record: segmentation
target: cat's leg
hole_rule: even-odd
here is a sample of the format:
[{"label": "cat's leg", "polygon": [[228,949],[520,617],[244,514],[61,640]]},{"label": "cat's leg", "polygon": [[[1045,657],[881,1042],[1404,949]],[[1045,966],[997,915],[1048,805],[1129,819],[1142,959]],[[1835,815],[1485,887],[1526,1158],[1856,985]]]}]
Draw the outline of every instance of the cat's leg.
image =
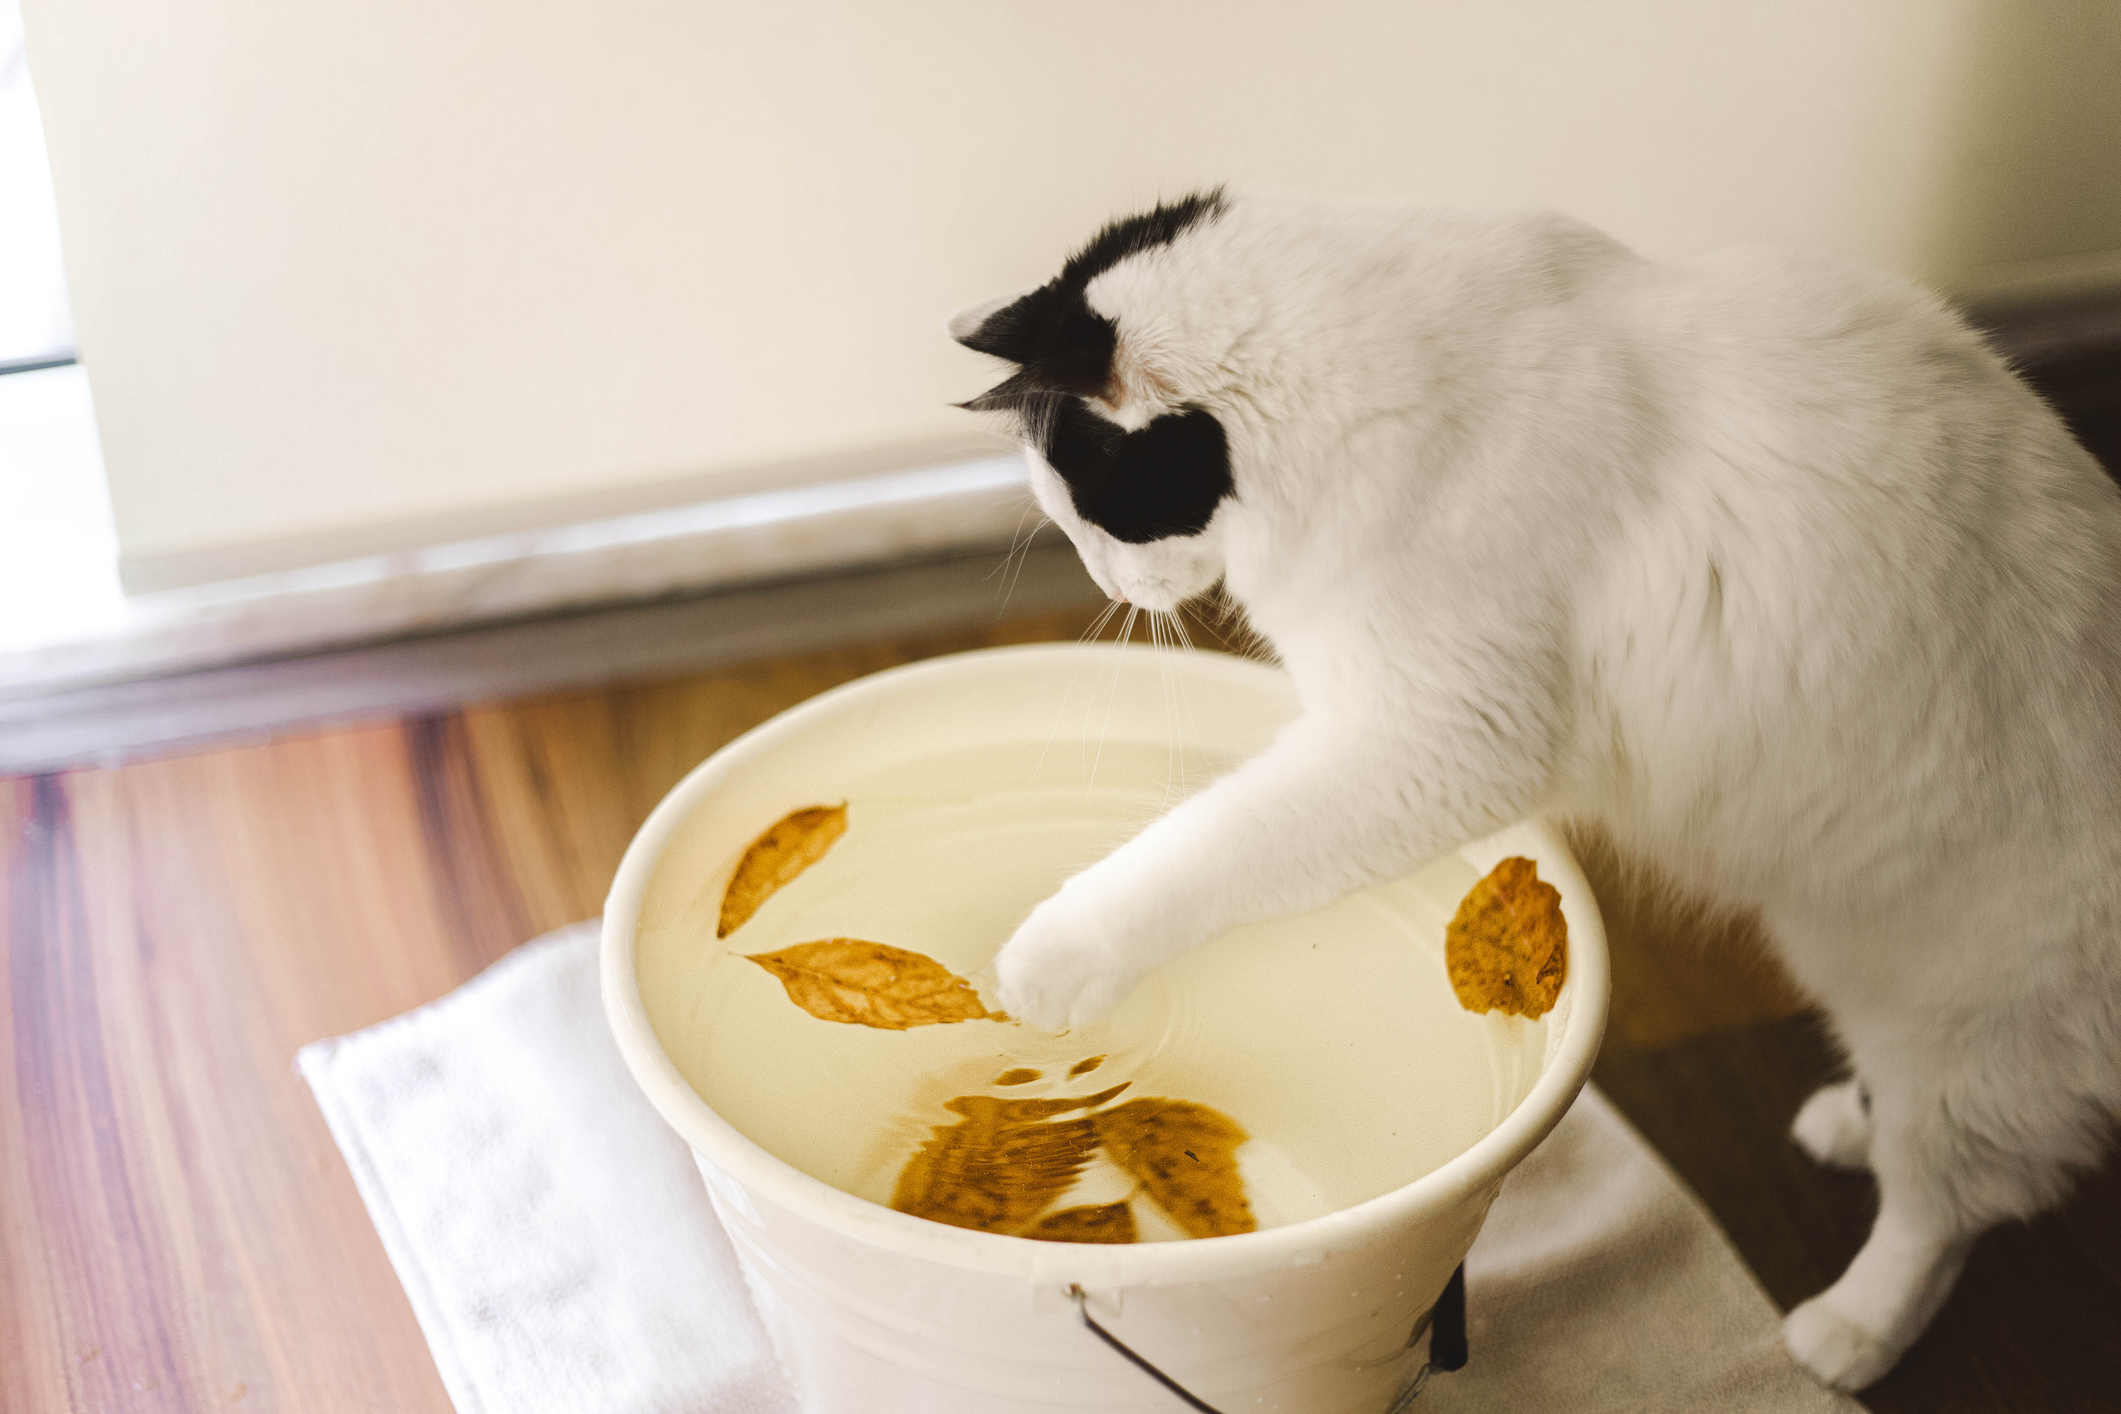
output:
[{"label": "cat's leg", "polygon": [[1947,1298],[1977,1237],[2000,1222],[2031,1215],[2058,1200],[2068,1188],[2071,1165],[2093,1151],[2080,1105],[2053,1095],[2034,1056],[2020,1073],[1983,1048],[1968,1046],[1952,1026],[1908,1027],[1889,1048],[1854,1047],[1870,1100],[1869,1163],[1879,1183],[1879,1210],[1869,1237],[1844,1274],[1826,1291],[1797,1307],[1785,1322],[1785,1340],[1791,1352],[1821,1380],[1843,1390],[1861,1389],[1887,1372],[1925,1329]]},{"label": "cat's leg", "polygon": [[1883,1190],[1879,1212],[1867,1241],[1844,1274],[1824,1292],[1795,1308],[1784,1322],[1784,1340],[1793,1356],[1823,1382],[1844,1391],[1860,1390],[1885,1374],[1926,1328],[1951,1291],[1978,1231],[1966,1231],[1963,1224],[1924,1193],[1900,1191],[1897,1186]]},{"label": "cat's leg", "polygon": [[1322,907],[1361,887],[1402,874],[1484,830],[1496,828],[1528,811],[1545,782],[1541,754],[1502,747],[1491,730],[1470,742],[1457,741],[1440,711],[1427,717],[1419,743],[1399,724],[1304,718],[1288,727],[1270,748],[1156,821],[1106,858],[1074,877],[1032,912],[996,958],[999,1005],[1018,1019],[1053,1028],[1090,1023],[1124,998],[1147,971],[1241,924]]},{"label": "cat's leg", "polygon": [[1815,1162],[1826,1166],[1853,1169],[1868,1169],[1873,1129],[1869,1097],[1859,1077],[1824,1086],[1813,1094],[1800,1110],[1792,1126],[1792,1139]]}]

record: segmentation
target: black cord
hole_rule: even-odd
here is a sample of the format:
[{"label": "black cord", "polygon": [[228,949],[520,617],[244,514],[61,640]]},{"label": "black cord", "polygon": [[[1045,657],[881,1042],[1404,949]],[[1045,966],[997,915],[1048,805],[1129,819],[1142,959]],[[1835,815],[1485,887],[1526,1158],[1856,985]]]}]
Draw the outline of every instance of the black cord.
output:
[{"label": "black cord", "polygon": [[1086,1295],[1079,1285],[1070,1285],[1067,1293],[1076,1301],[1079,1313],[1085,1325],[1105,1343],[1173,1393],[1189,1407],[1204,1414],[1220,1414],[1213,1407],[1204,1403],[1097,1323],[1088,1313]]},{"label": "black cord", "polygon": [[[1468,1358],[1464,1269],[1462,1263],[1454,1272],[1431,1313],[1429,1362],[1393,1406],[1395,1411],[1404,1409],[1418,1394],[1430,1375],[1438,1371],[1449,1372],[1463,1368]],[[1081,1320],[1097,1337],[1200,1414],[1219,1414],[1213,1407],[1203,1402],[1099,1324],[1087,1311],[1087,1295],[1079,1285],[1070,1284],[1066,1293],[1076,1302]]]},{"label": "black cord", "polygon": [[1429,1363],[1438,1370],[1452,1372],[1463,1368],[1468,1359],[1464,1265],[1460,1263],[1435,1305],[1431,1330]]}]

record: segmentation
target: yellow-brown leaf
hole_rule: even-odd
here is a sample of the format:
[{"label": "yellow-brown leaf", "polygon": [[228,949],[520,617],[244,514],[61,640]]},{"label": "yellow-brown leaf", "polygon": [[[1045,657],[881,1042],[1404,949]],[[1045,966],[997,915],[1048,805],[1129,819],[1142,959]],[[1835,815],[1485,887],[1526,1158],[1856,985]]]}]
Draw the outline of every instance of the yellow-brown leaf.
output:
[{"label": "yellow-brown leaf", "polygon": [[717,938],[726,938],[752,916],[769,897],[819,860],[847,828],[847,806],[843,805],[800,808],[781,819],[755,839],[740,858],[724,894],[717,928]]},{"label": "yellow-brown leaf", "polygon": [[1466,895],[1446,931],[1446,963],[1452,986],[1463,1007],[1474,1012],[1493,1010],[1535,1018],[1551,1010],[1566,976],[1567,929],[1557,889],[1538,879],[1534,862],[1521,856],[1504,859]]},{"label": "yellow-brown leaf", "polygon": [[1138,1230],[1128,1202],[1122,1201],[1108,1204],[1076,1206],[1054,1212],[1034,1222],[1018,1235],[1038,1240],[1081,1243],[1124,1244],[1138,1242]]},{"label": "yellow-brown leaf", "polygon": [[1132,1176],[1185,1233],[1194,1238],[1246,1233],[1256,1228],[1234,1153],[1250,1136],[1232,1119],[1207,1105],[1167,1098],[1136,1099],[1093,1117],[1100,1140],[1113,1161]]},{"label": "yellow-brown leaf", "polygon": [[890,1206],[899,1211],[959,1227],[994,1232],[1013,1232],[1033,1219],[1073,1183],[1097,1147],[1096,1126],[1089,1117],[1055,1121],[1054,1116],[1102,1105],[1126,1088],[1123,1084],[1091,1096],[1068,1099],[1016,1100],[977,1095],[954,1098],[943,1107],[962,1118],[956,1125],[938,1126],[901,1171]]},{"label": "yellow-brown leaf", "polygon": [[993,1018],[968,982],[924,955],[873,942],[836,937],[747,957],[780,979],[790,999],[819,1019],[900,1031],[917,1026]]}]

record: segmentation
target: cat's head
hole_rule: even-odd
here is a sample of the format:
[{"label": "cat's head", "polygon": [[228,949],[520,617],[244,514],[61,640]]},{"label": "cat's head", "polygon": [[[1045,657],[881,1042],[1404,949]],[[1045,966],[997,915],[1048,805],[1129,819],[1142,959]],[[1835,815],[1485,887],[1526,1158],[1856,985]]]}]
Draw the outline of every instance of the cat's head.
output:
[{"label": "cat's head", "polygon": [[1217,416],[1188,396],[1188,370],[1165,354],[1172,341],[1140,295],[1158,263],[1184,259],[1184,247],[1224,217],[1229,201],[1218,188],[1109,224],[1043,286],[969,307],[949,320],[949,333],[964,345],[1018,365],[1007,379],[962,407],[1011,414],[1026,446],[1031,488],[1041,507],[1071,539],[1091,574],[1110,597],[1167,611],[1212,587],[1223,571],[1219,512],[1234,496],[1228,436]]}]

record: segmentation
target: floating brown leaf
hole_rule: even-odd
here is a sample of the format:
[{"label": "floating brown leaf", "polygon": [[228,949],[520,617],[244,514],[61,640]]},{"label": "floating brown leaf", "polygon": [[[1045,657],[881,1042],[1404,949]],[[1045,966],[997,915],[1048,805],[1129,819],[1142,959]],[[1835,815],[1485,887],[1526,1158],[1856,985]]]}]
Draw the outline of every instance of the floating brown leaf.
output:
[{"label": "floating brown leaf", "polygon": [[1207,1105],[1167,1098],[1136,1099],[1093,1117],[1098,1136],[1113,1161],[1142,1184],[1149,1196],[1191,1237],[1232,1235],[1256,1229],[1234,1153],[1250,1137],[1234,1120]]},{"label": "floating brown leaf", "polygon": [[1007,1019],[987,1010],[970,984],[929,957],[882,944],[849,938],[833,938],[747,957],[781,979],[790,999],[819,1019],[890,1030],[979,1019]]},{"label": "floating brown leaf", "polygon": [[1550,1010],[1566,977],[1567,929],[1557,889],[1538,879],[1534,862],[1521,856],[1504,859],[1466,895],[1447,929],[1446,962],[1451,984],[1463,1007],[1472,1012],[1492,1010],[1535,1018]]},{"label": "floating brown leaf", "polygon": [[1077,1062],[1069,1071],[1069,1078],[1076,1078],[1099,1067],[1107,1057],[1103,1055],[1096,1055]]},{"label": "floating brown leaf", "polygon": [[1039,1219],[1018,1235],[1038,1240],[1083,1243],[1124,1244],[1138,1242],[1137,1225],[1126,1201],[1107,1204],[1078,1206],[1060,1210]]},{"label": "floating brown leaf", "polygon": [[998,1075],[992,1083],[1000,1087],[1009,1087],[1033,1082],[1041,1078],[1041,1072],[1035,1069],[1025,1068],[1013,1068]]},{"label": "floating brown leaf", "polygon": [[1094,1095],[1069,1099],[1015,1100],[986,1096],[961,1096],[946,1102],[944,1108],[962,1117],[958,1124],[933,1128],[931,1136],[901,1170],[890,1206],[899,1211],[955,1226],[993,1232],[1011,1232],[1027,1224],[1072,1184],[1097,1147],[1097,1125],[1088,1117],[1057,1120],[1053,1117],[1102,1105],[1127,1087],[1121,1084]]},{"label": "floating brown leaf", "polygon": [[740,858],[724,894],[717,928],[717,938],[726,938],[752,916],[769,897],[819,860],[847,828],[847,806],[813,806],[791,812],[756,838]]}]

